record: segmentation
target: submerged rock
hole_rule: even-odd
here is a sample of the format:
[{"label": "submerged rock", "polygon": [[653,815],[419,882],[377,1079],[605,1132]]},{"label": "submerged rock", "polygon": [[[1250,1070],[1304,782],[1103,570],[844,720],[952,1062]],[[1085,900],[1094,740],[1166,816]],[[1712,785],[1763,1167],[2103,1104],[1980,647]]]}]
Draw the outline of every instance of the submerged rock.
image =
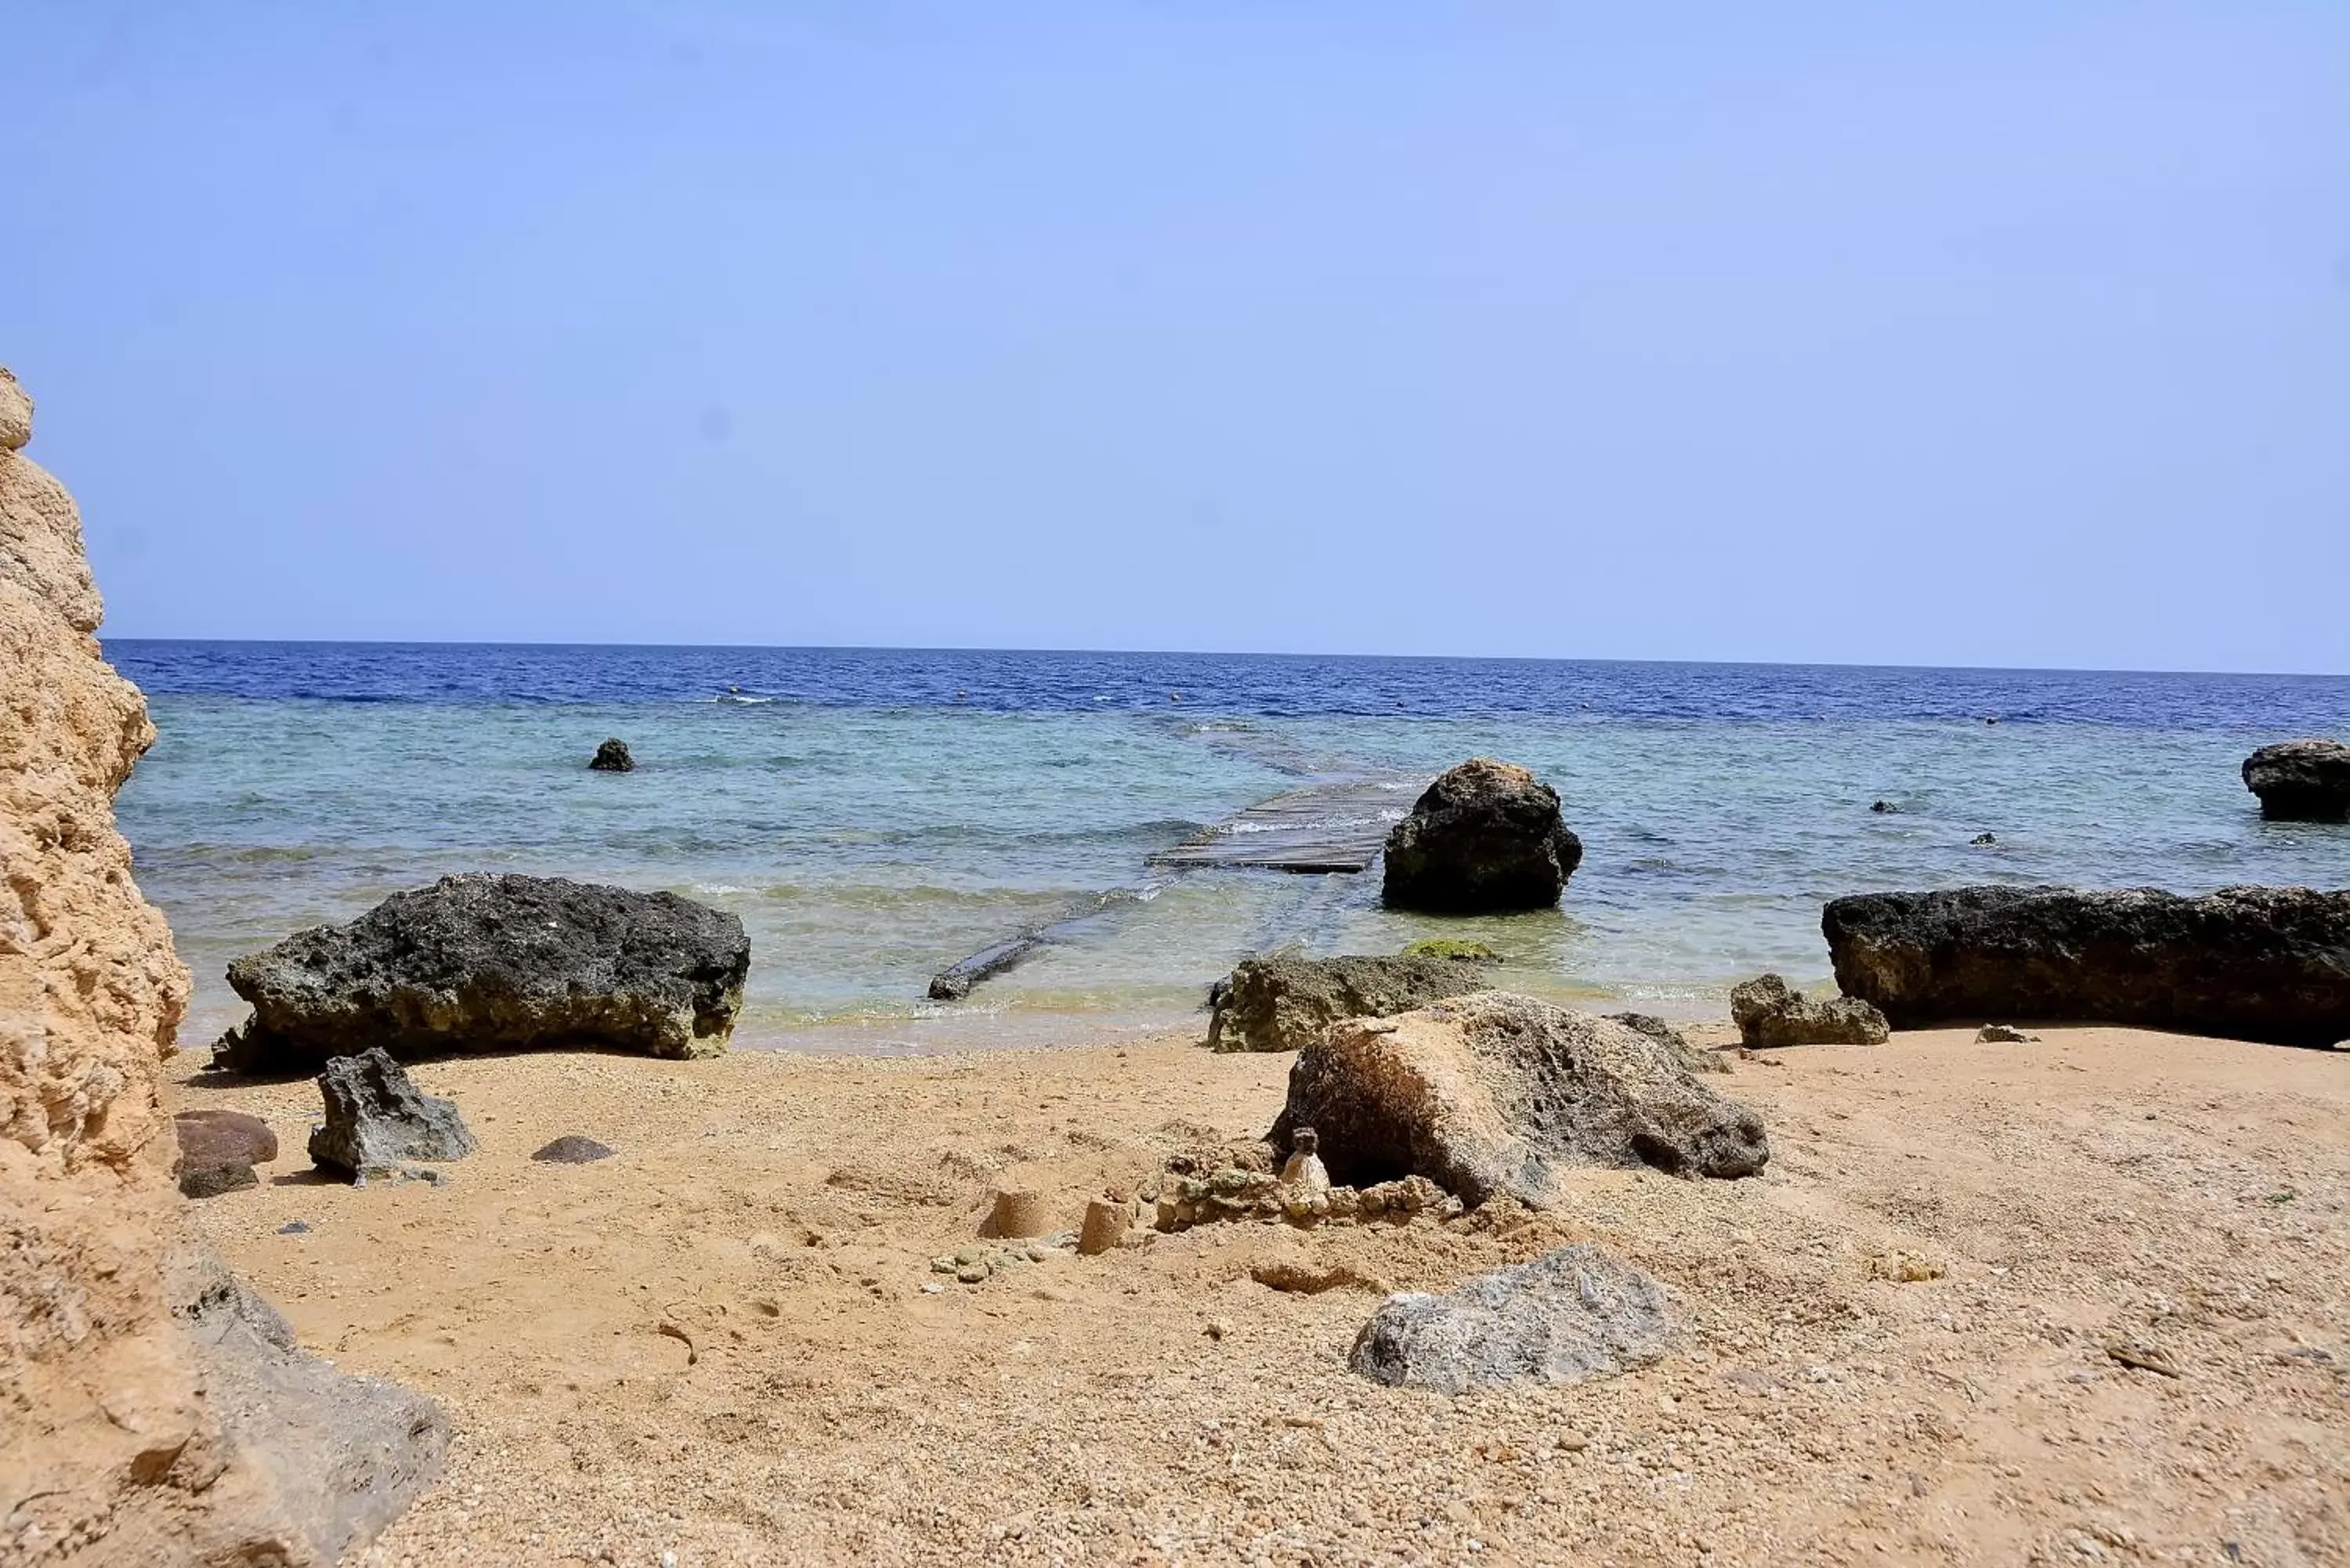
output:
[{"label": "submerged rock", "polygon": [[1804,996],[1776,973],[1767,973],[1735,986],[1731,994],[1731,1012],[1743,1044],[1750,1048],[1778,1047],[1810,1044],[1882,1044],[1889,1038],[1888,1021],[1876,1006],[1846,995],[1822,1002]]},{"label": "submerged rock", "polygon": [[1395,1014],[1441,998],[1482,990],[1491,981],[1482,963],[1452,958],[1347,956],[1321,959],[1277,955],[1244,959],[1211,993],[1212,1010],[1207,1044],[1217,1052],[1270,1052],[1299,1049],[1336,1019]]},{"label": "submerged rock", "polygon": [[2246,787],[2259,797],[2263,816],[2276,820],[2341,822],[2350,820],[2350,746],[2327,739],[2301,739],[2258,748],[2242,764],[2241,773]]},{"label": "submerged rock", "polygon": [[1461,763],[1439,777],[1389,834],[1385,846],[1384,899],[1390,907],[1453,913],[1502,912],[1542,909],[1555,905],[1582,857],[1581,842],[1563,824],[1557,794],[1523,767],[1480,757]]},{"label": "submerged rock", "polygon": [[667,892],[650,894],[556,878],[471,873],[393,896],[348,925],[316,927],[230,964],[229,983],[255,1008],[251,1020],[221,1038],[215,1064],[247,1071],[307,1065],[375,1046],[406,1058],[433,1054],[593,1045],[617,1046],[672,1058],[723,1052],[740,1008],[750,949],[740,919]]},{"label": "submerged rock", "polygon": [[1446,1000],[1393,1018],[1343,1021],[1304,1048],[1290,1071],[1286,1105],[1268,1137],[1285,1155],[1298,1129],[1312,1127],[1332,1179],[1357,1186],[1412,1175],[1425,1177],[1471,1207],[1500,1191],[1541,1209],[1558,1201],[1553,1162],[1624,1168],[1653,1167],[1678,1174],[1733,1177],[1759,1172],[1769,1157],[1764,1128],[1756,1114],[1700,1083],[1657,1040],[1624,1025],[1508,992],[1487,992]]},{"label": "submerged rock", "polygon": [[325,1121],[311,1131],[307,1151],[316,1165],[363,1180],[399,1173],[405,1161],[453,1159],[472,1154],[478,1147],[452,1101],[419,1091],[397,1061],[378,1048],[360,1054],[330,1060],[317,1080],[324,1099]]},{"label": "submerged rock", "polygon": [[1841,988],[1875,1004],[1900,1028],[1995,1017],[2105,1023],[2289,1044],[2325,1044],[2350,1033],[2350,893],[2285,888],[2236,888],[2193,898],[2152,889],[1976,887],[1938,891],[1873,894],[1835,899],[1824,910],[1823,924]]},{"label": "submerged rock", "polygon": [[608,738],[600,744],[588,766],[591,771],[623,772],[631,771],[635,765],[627,742],[618,738]]},{"label": "submerged rock", "polygon": [[1361,1330],[1348,1355],[1351,1369],[1379,1383],[1458,1396],[1472,1386],[1523,1383],[1574,1384],[1615,1375],[1659,1359],[1671,1333],[1661,1288],[1651,1276],[1593,1247],[1575,1244],[1472,1278],[1450,1295],[1407,1293],[1390,1297]]}]

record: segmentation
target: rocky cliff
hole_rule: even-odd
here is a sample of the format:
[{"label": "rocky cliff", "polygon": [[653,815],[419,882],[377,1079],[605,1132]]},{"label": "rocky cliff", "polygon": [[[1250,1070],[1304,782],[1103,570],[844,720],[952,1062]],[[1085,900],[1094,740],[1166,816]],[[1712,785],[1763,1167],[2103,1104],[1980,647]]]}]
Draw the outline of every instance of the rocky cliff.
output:
[{"label": "rocky cliff", "polygon": [[[175,1141],[159,1094],[159,1062],[171,1052],[190,990],[162,915],[141,898],[110,808],[113,795],[155,736],[140,691],[106,664],[94,635],[103,609],[83,551],[78,514],[67,490],[20,451],[31,439],[32,402],[0,368],[0,1563],[310,1563],[333,1560],[351,1540],[320,1532],[271,1449],[268,1413],[230,1396],[260,1360],[324,1366],[263,1335],[228,1352],[189,1280],[211,1277],[184,1244],[181,1201],[170,1176]],[[413,1429],[437,1463],[432,1410],[400,1396],[391,1412],[394,1447]],[[365,1405],[382,1386],[339,1378],[339,1397]]]}]

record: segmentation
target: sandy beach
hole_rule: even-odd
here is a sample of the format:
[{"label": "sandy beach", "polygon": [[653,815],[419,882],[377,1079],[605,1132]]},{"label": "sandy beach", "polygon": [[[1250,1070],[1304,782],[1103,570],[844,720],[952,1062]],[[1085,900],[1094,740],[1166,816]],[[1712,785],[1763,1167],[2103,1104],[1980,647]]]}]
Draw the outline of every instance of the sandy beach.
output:
[{"label": "sandy beach", "polygon": [[[1727,1182],[1579,1169],[1564,1209],[1375,1227],[1206,1226],[1091,1258],[1059,1250],[970,1285],[933,1272],[932,1258],[972,1244],[998,1187],[1043,1189],[1075,1226],[1088,1197],[1132,1191],[1176,1152],[1261,1135],[1280,1106],[1289,1055],[1211,1055],[1189,1038],[895,1061],[741,1051],[703,1063],[563,1053],[420,1064],[418,1084],[458,1101],[483,1146],[440,1186],[324,1183],[299,1153],[318,1098],[311,1083],[217,1080],[189,1053],[169,1067],[171,1107],[235,1106],[267,1116],[286,1147],[259,1187],[194,1207],[200,1231],[341,1369],[392,1376],[445,1403],[458,1432],[445,1479],[374,1543],[368,1563],[1353,1563],[2197,1562],[2285,1565],[2350,1562],[2350,1267],[2341,1219],[2350,1190],[2350,1054],[2082,1027],[2029,1044],[1977,1044],[1967,1032],[1904,1033],[1885,1047],[1810,1047],[1735,1058],[1721,1086],[1764,1116],[1774,1155],[1762,1178]],[[1373,1385],[1345,1366],[1351,1339],[1388,1290],[1430,1289],[1582,1239],[1650,1270],[1669,1289],[1678,1337],[1660,1365],[1584,1386],[1487,1389],[1455,1399]],[[531,1150],[576,1132],[619,1151],[585,1167],[533,1164]]]}]

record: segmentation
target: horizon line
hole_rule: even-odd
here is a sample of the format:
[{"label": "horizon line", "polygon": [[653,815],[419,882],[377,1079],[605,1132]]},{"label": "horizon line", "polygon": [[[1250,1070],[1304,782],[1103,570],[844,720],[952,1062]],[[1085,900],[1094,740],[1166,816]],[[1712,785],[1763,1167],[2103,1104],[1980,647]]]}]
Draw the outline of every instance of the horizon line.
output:
[{"label": "horizon line", "polygon": [[437,649],[686,650],[815,653],[892,653],[1320,660],[1708,667],[1716,668],[1909,671],[1964,673],[2174,677],[2331,681],[2350,681],[2350,672],[2078,666],[1941,664],[1822,660],[1294,651],[938,645],[868,643],[607,642],[556,639],[492,640],[459,639],[162,637],[126,635],[110,638],[100,632],[99,643],[131,643]]}]

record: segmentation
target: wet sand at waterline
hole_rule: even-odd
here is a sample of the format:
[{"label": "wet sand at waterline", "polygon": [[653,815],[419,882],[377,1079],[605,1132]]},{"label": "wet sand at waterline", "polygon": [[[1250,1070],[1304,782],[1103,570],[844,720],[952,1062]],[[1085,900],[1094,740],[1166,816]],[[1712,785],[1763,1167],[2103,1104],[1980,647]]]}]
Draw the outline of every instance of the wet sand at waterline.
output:
[{"label": "wet sand at waterline", "polygon": [[[896,1061],[745,1051],[700,1064],[567,1053],[421,1064],[420,1085],[457,1099],[483,1146],[440,1185],[318,1185],[301,1168],[313,1085],[216,1082],[180,1057],[172,1108],[233,1105],[267,1116],[286,1149],[258,1188],[195,1205],[196,1222],[238,1272],[280,1305],[307,1347],[442,1399],[459,1433],[443,1482],[380,1537],[368,1563],[2192,1563],[2289,1565],[2350,1562],[2350,1054],[2101,1029],[2048,1029],[2041,1044],[1977,1045],[1967,1032],[1901,1033],[1887,1047],[1802,1048],[1737,1060],[1718,1085],[1763,1114],[1774,1156],[1760,1179],[1717,1183],[1616,1170],[1574,1172],[1570,1204],[1514,1229],[1208,1226],[1092,1259],[1062,1252],[968,1286],[932,1272],[932,1257],[972,1243],[998,1186],[1041,1188],[1076,1222],[1088,1196],[1136,1185],[1171,1150],[1262,1134],[1280,1106],[1290,1056],[1216,1056],[1180,1037]],[[1573,1240],[1597,1243],[1664,1282],[1679,1334],[1662,1363],[1601,1383],[1440,1396],[1380,1387],[1347,1370],[1347,1348],[1386,1290],[1436,1289]],[[591,1166],[534,1165],[529,1151],[574,1132],[619,1150]],[[1357,1282],[1306,1294],[1255,1282],[1280,1262]],[[2178,1375],[2124,1366],[2114,1345]]]}]

